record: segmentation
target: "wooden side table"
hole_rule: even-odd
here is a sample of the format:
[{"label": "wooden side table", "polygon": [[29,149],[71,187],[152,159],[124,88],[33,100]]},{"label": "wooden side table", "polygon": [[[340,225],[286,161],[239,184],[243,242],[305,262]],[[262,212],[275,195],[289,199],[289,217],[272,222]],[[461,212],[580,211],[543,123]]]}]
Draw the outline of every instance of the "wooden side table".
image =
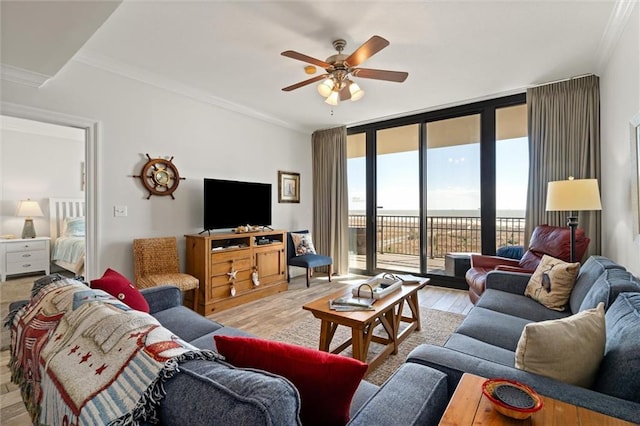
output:
[{"label": "wooden side table", "polygon": [[5,281],[7,276],[10,275],[43,271],[48,275],[50,272],[50,237],[37,237],[28,239],[0,239],[0,281]]},{"label": "wooden side table", "polygon": [[590,410],[541,395],[543,402],[543,407],[526,420],[517,420],[509,418],[499,413],[494,409],[492,404],[482,392],[482,384],[486,379],[482,377],[465,373],[458,385],[439,424],[445,426],[486,425],[527,425],[534,426],[557,425],[587,425],[630,426],[634,424]]}]

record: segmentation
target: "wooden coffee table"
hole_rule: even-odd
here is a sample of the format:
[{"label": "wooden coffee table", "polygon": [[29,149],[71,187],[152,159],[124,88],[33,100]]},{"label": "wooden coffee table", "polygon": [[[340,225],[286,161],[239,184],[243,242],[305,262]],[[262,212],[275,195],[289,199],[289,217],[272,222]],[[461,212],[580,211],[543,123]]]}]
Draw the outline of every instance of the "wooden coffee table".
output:
[{"label": "wooden coffee table", "polygon": [[628,422],[548,397],[542,396],[543,407],[526,420],[514,420],[499,413],[494,409],[492,404],[482,392],[482,384],[486,379],[482,377],[466,373],[462,377],[453,395],[439,424],[443,426],[492,425],[528,425],[532,426],[555,425],[604,425],[611,426],[634,425]]},{"label": "wooden coffee table", "polygon": [[[331,310],[329,306],[329,300],[351,294],[350,291],[342,291],[316,300],[304,305],[303,309],[310,311],[315,317],[321,320],[319,350],[329,352],[331,342],[339,325],[351,328],[352,337],[335,348],[331,353],[339,353],[352,346],[353,358],[366,362],[371,341],[384,345],[384,349],[369,362],[368,372],[373,371],[390,353],[397,354],[399,345],[413,330],[420,330],[420,314],[418,298],[418,291],[428,283],[429,279],[423,278],[416,284],[405,284],[398,290],[379,300],[374,303],[375,310],[342,312]],[[388,337],[373,335],[374,329],[381,325]],[[410,307],[411,316],[403,315],[405,304]],[[409,324],[401,329],[402,322]]]}]

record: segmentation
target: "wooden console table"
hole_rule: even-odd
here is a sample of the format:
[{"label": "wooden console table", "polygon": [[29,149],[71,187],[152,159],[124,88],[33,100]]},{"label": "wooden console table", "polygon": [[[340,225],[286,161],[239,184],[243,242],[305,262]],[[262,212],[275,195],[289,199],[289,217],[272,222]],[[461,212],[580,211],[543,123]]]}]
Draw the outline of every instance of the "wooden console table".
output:
[{"label": "wooden console table", "polygon": [[[314,316],[322,321],[321,325],[319,349],[328,352],[337,327],[341,325],[351,328],[352,332],[352,337],[335,348],[331,353],[339,353],[352,346],[353,358],[366,362],[370,343],[374,342],[384,345],[384,349],[369,362],[368,372],[373,371],[390,353],[397,354],[399,345],[413,330],[420,330],[420,313],[418,299],[418,291],[428,283],[429,279],[425,278],[414,284],[405,284],[398,290],[375,302],[373,311],[351,311],[345,312],[330,310],[329,301],[336,298],[351,294],[352,291],[336,293],[316,300],[304,305],[303,309],[310,311]],[[374,336],[374,330],[379,324],[383,327],[388,337]],[[406,302],[410,309],[412,316],[403,316],[403,310]],[[409,323],[407,327],[401,329],[401,322]]]},{"label": "wooden console table", "polygon": [[532,426],[555,425],[587,425],[630,426],[634,424],[590,410],[541,395],[543,402],[543,407],[526,420],[517,420],[509,418],[499,413],[494,409],[492,404],[482,392],[482,383],[487,379],[475,375],[464,373],[458,385],[439,424],[443,426],[490,425],[528,425]]}]

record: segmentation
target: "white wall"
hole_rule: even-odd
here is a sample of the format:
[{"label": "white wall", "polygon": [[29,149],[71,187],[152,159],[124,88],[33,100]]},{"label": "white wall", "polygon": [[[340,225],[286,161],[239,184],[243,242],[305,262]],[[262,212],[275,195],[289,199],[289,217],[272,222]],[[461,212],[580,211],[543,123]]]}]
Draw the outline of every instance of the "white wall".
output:
[{"label": "white wall", "polygon": [[[15,214],[20,200],[29,198],[38,201],[45,217],[33,218],[37,236],[50,236],[48,198],[55,197],[84,198],[84,193],[81,186],[82,180],[82,168],[84,161],[84,131],[77,129],[68,129],[71,137],[66,137],[53,126],[47,124],[38,128],[39,133],[31,133],[28,128],[21,130],[2,128],[0,132],[0,185],[2,189],[0,212],[0,234],[13,234],[20,237],[24,223],[24,218],[16,217]],[[50,134],[46,134],[47,127],[51,129]]]},{"label": "white wall", "polygon": [[[312,223],[312,200],[310,135],[277,126],[73,61],[42,88],[35,89],[6,82],[2,82],[2,101],[98,120],[101,124],[97,154],[99,171],[97,175],[98,225],[98,255],[96,272],[100,274],[109,266],[133,278],[132,241],[136,237],[178,236],[181,248],[181,258],[184,263],[184,234],[202,231],[202,204],[203,178],[210,177],[273,183],[273,224],[275,228],[287,229],[310,227]],[[154,196],[147,200],[147,194],[139,180],[131,177],[139,172],[146,159],[145,152],[152,157],[172,156],[181,176],[186,177],[174,194],[175,198]],[[301,204],[277,204],[277,174],[278,170],[301,172]],[[128,217],[113,217],[114,205],[128,206]]]},{"label": "white wall", "polygon": [[635,198],[632,193],[634,174],[631,161],[630,120],[640,112],[640,6],[637,2],[634,9],[614,52],[601,75],[601,115],[602,169],[601,193],[603,205],[603,254],[621,263],[636,275],[640,275],[640,238],[637,222],[637,210],[634,205]]}]

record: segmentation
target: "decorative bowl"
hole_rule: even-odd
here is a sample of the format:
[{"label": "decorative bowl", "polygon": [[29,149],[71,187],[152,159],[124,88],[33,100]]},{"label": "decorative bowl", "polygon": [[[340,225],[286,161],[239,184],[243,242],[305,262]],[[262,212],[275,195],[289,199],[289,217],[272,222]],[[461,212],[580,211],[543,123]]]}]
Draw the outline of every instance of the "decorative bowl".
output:
[{"label": "decorative bowl", "polygon": [[482,385],[482,392],[489,400],[498,412],[510,418],[521,420],[529,418],[535,412],[539,411],[543,405],[542,399],[533,389],[521,383],[506,379],[497,378],[486,380]]}]

